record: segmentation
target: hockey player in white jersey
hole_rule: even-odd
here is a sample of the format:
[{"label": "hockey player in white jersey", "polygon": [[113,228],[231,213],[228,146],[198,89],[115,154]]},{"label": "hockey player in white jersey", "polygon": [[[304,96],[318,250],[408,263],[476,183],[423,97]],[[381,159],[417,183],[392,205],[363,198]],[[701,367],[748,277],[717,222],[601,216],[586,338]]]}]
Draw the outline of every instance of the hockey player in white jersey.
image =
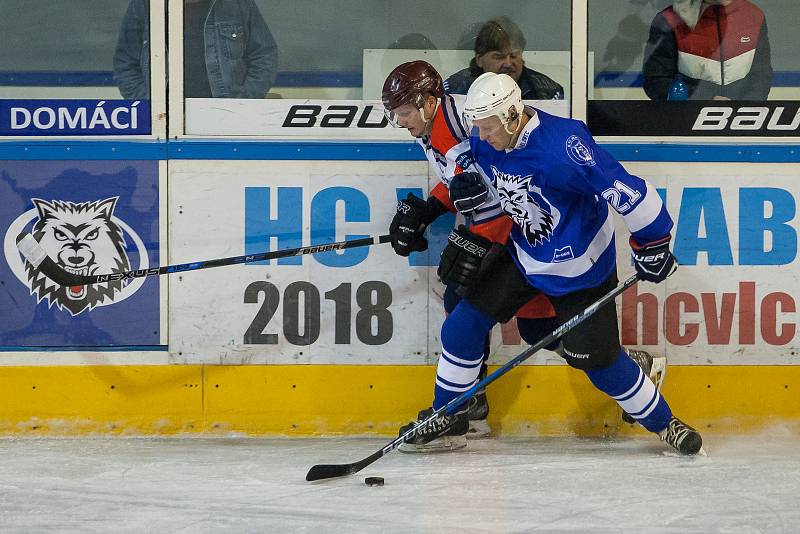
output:
[{"label": "hockey player in white jersey", "polygon": [[[549,296],[561,323],[583,310],[617,285],[613,215],[609,207],[620,214],[631,232],[632,259],[640,279],[656,283],[664,280],[678,266],[669,248],[673,223],[656,190],[646,181],[630,174],[609,154],[596,144],[583,122],[555,117],[522,104],[520,89],[506,74],[485,73],[470,86],[465,103],[465,124],[472,129],[471,148],[478,168],[491,179],[504,211],[514,220],[509,246],[492,245],[483,256],[474,251],[487,248],[484,240],[473,238],[467,229],[454,232],[442,255],[438,276],[446,281],[456,280],[469,289],[466,297],[457,304],[442,331],[443,350],[437,369],[433,408],[438,409],[476,383],[484,334],[539,292]],[[608,395],[638,422],[681,453],[691,455],[702,451],[702,439],[698,432],[675,417],[653,382],[620,346],[615,306],[605,306],[563,336],[564,357],[570,366],[584,371],[594,386]],[[456,435],[463,427],[464,409],[440,417],[421,427],[409,440],[418,443]],[[463,173],[451,185],[451,191],[470,190],[467,201],[477,198],[473,207],[480,208],[480,199],[473,193],[486,183],[470,173]]]}]

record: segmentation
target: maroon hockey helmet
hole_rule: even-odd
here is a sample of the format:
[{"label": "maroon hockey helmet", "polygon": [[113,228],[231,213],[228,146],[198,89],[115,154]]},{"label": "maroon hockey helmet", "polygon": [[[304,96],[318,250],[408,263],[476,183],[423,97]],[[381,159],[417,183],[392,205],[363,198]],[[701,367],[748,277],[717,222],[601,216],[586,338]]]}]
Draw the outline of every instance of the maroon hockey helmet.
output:
[{"label": "maroon hockey helmet", "polygon": [[393,110],[404,104],[410,103],[418,108],[422,107],[426,95],[430,94],[440,99],[444,93],[442,78],[433,66],[424,61],[413,61],[399,65],[388,75],[383,86],[382,95],[382,102],[387,110]]}]

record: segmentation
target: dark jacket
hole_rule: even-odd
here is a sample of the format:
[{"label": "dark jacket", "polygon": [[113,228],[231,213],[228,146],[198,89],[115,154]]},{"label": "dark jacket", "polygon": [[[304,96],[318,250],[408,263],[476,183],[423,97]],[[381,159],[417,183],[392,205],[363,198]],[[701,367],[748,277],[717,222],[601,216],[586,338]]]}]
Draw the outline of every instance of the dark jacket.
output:
[{"label": "dark jacket", "polygon": [[746,0],[735,0],[727,6],[706,6],[692,29],[671,5],[656,15],[651,25],[649,38],[645,50],[643,70],[645,92],[652,100],[666,100],[670,86],[678,73],[682,75],[689,89],[690,100],[708,100],[718,95],[737,100],[766,100],[772,84],[772,71],[766,21],[762,11]]},{"label": "dark jacket", "polygon": [[[253,0],[212,0],[204,29],[205,60],[209,83],[213,97],[239,98],[263,98],[274,82],[278,64],[277,46],[271,33]],[[149,0],[131,0],[123,20],[114,57],[114,77],[123,97],[127,99],[149,99],[150,54],[149,27]]]},{"label": "dark jacket", "polygon": [[[521,90],[523,100],[560,100],[564,98],[564,88],[546,75],[524,66],[523,71],[517,83]],[[453,94],[467,94],[469,88],[474,80],[485,72],[481,68],[474,64],[474,60],[469,67],[457,72],[449,77],[444,82],[444,88],[446,92]]]}]

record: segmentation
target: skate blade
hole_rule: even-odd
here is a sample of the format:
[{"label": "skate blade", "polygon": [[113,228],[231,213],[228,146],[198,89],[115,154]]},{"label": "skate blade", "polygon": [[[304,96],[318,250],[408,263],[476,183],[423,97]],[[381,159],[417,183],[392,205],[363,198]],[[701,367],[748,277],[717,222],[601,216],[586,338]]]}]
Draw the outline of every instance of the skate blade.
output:
[{"label": "skate blade", "polygon": [[428,443],[423,444],[403,443],[398,447],[398,451],[406,453],[429,453],[448,452],[461,449],[467,446],[467,437],[463,435],[461,436],[447,436],[435,439]]},{"label": "skate blade", "polygon": [[469,427],[468,431],[466,435],[467,439],[483,439],[489,437],[491,433],[491,430],[485,418],[480,420],[469,420]]},{"label": "skate blade", "polygon": [[703,447],[701,445],[701,449],[697,453],[693,454],[684,454],[677,451],[673,450],[662,451],[662,455],[665,456],[680,458],[688,458],[688,459],[700,457],[707,457],[708,455]]}]

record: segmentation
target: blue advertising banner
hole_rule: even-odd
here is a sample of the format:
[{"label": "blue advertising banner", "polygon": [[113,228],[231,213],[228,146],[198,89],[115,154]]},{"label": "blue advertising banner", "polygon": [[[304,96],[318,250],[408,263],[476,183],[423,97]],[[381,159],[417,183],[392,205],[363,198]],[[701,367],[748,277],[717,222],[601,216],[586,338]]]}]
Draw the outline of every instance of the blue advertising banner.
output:
[{"label": "blue advertising banner", "polygon": [[19,100],[0,100],[0,135],[9,136],[105,135],[144,135],[151,133],[150,100],[68,100],[25,99]]},{"label": "blue advertising banner", "polygon": [[149,268],[159,263],[159,199],[158,161],[1,161],[0,169],[0,234],[3,238],[3,253],[0,261],[0,350],[29,347],[54,347],[71,348],[151,346],[160,344],[160,291],[158,278],[126,280],[86,286],[62,287],[45,276],[24,259],[16,248],[16,235],[28,230],[56,263],[67,271],[89,275]]}]

